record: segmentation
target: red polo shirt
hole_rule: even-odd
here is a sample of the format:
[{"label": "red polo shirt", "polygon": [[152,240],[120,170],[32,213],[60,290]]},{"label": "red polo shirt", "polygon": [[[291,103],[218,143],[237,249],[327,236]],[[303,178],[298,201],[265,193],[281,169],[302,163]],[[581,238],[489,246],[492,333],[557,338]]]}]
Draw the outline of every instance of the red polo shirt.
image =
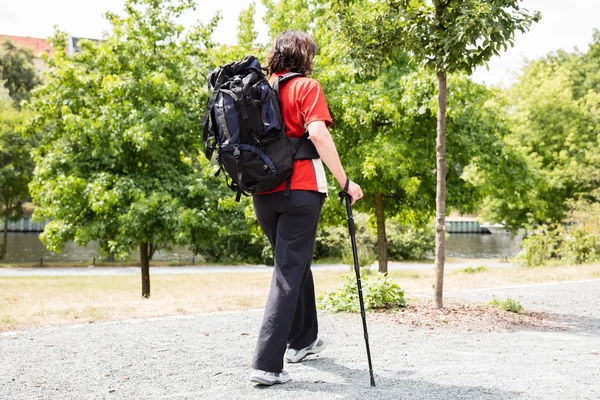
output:
[{"label": "red polo shirt", "polygon": [[[328,128],[332,122],[321,85],[316,80],[306,77],[296,77],[282,84],[279,89],[282,114],[285,125],[285,130],[288,137],[297,138],[302,136],[311,122],[323,120]],[[327,183],[324,168],[321,159],[314,160],[295,160],[290,189],[295,190],[306,190],[327,193]],[[285,190],[286,181],[273,190],[265,193],[271,193]],[[271,82],[287,72],[287,71],[271,75]]]}]

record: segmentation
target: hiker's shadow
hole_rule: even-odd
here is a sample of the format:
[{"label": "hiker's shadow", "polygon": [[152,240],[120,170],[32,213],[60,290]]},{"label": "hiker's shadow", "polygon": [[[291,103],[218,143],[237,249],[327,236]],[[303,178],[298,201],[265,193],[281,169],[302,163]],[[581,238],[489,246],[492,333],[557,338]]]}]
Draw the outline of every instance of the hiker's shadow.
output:
[{"label": "hiker's shadow", "polygon": [[563,326],[565,332],[581,336],[600,336],[600,319],[592,316],[588,316],[569,314],[550,314],[553,319],[553,323],[549,330],[555,330],[557,326]]},{"label": "hiker's shadow", "polygon": [[[412,398],[437,400],[442,399],[496,399],[501,398],[507,400],[521,398],[521,393],[486,387],[439,384],[434,382],[410,378],[415,373],[411,371],[385,371],[380,374],[375,374],[376,387],[371,387],[368,369],[354,369],[335,363],[333,359],[324,357],[306,360],[302,363],[304,367],[312,368],[323,372],[325,376],[322,380],[318,379],[302,380],[300,376],[294,381],[295,373],[289,383],[268,388],[283,392],[322,392],[331,393],[331,398],[356,399],[364,400],[369,399],[387,399]],[[335,382],[328,382],[327,377],[332,375],[336,376]],[[290,398],[300,398],[290,394]]]},{"label": "hiker's shadow", "polygon": [[516,323],[508,328],[510,332],[551,332],[555,333],[562,332],[575,335],[588,337],[593,336],[600,336],[600,318],[593,316],[576,314],[545,312],[536,313],[544,319],[544,325],[533,324],[529,324]]}]

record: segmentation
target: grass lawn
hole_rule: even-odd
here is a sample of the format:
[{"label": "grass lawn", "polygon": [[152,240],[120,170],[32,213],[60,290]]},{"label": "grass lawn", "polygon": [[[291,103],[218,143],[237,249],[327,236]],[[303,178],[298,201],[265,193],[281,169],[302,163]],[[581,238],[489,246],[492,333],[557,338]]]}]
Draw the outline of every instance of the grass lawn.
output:
[{"label": "grass lawn", "polygon": [[[135,276],[83,277],[22,277],[0,278],[0,331],[5,331],[37,326],[149,317],[192,314],[203,312],[260,308],[264,306],[269,287],[271,274],[268,270],[264,273],[233,273],[174,275],[151,275],[151,299],[142,300],[140,278]],[[475,273],[457,272],[446,273],[445,290],[450,291],[545,282],[590,279],[600,279],[600,264],[572,267],[515,268],[495,269]],[[433,279],[433,271],[392,271],[389,276],[398,281],[409,297],[416,294],[430,293]],[[340,271],[316,271],[314,275],[318,293],[330,291],[339,285]]]}]

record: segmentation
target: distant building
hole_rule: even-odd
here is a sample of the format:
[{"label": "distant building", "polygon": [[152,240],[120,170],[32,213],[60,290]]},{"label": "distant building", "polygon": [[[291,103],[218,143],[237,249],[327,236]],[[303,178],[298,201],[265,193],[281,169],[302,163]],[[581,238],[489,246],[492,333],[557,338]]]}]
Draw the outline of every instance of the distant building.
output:
[{"label": "distant building", "polygon": [[1,35],[0,33],[0,43],[2,43],[6,40],[8,40],[18,47],[24,47],[32,50],[34,57],[33,63],[38,73],[49,70],[47,66],[41,58],[42,54],[47,54],[52,57],[54,53],[52,46],[46,39],[17,36]]},{"label": "distant building", "polygon": [[[48,67],[41,58],[42,54],[48,54],[51,58],[54,54],[54,50],[47,39],[17,36],[4,35],[0,34],[0,43],[4,42],[4,40],[10,40],[15,46],[28,48],[32,50],[34,57],[34,65],[38,73],[48,70]],[[69,34],[67,41],[67,54],[73,54],[77,53],[81,50],[79,45],[81,40],[90,40],[94,42],[98,42],[101,40],[95,39],[89,39],[71,36]]]},{"label": "distant building", "polygon": [[80,47],[79,45],[81,40],[88,40],[97,43],[101,41],[97,39],[83,38],[71,36],[69,35],[67,43],[67,50],[68,54],[74,54],[80,52]]}]

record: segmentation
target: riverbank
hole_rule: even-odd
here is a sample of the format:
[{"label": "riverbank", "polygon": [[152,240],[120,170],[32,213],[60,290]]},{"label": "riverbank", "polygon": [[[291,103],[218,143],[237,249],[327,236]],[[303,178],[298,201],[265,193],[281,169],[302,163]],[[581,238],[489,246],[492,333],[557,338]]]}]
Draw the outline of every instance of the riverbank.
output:
[{"label": "riverbank", "polygon": [[[41,270],[56,269],[63,269],[70,268],[79,269],[100,268],[98,269],[111,268],[136,267],[140,265],[138,260],[117,261],[111,262],[90,260],[88,261],[72,261],[48,260],[42,259],[37,261],[17,262],[6,262],[0,261],[0,271],[3,269],[37,269]],[[224,263],[220,264],[214,263],[206,263],[200,262],[192,263],[189,261],[150,261],[151,267],[175,267],[204,266],[243,266],[247,264],[238,264]]]},{"label": "riverbank", "polygon": [[[92,323],[98,321],[176,315],[186,315],[215,311],[256,309],[264,306],[270,283],[272,269],[264,267],[253,272],[230,271],[218,273],[212,272],[192,274],[161,274],[151,270],[151,299],[141,299],[141,288],[140,277],[136,275],[46,276],[0,277],[0,332],[38,326],[68,324],[78,322]],[[446,271],[444,288],[447,292],[498,287],[509,287],[535,283],[585,280],[600,278],[600,264],[572,267],[527,268],[511,267],[482,270],[464,268]],[[409,298],[430,296],[433,279],[433,269],[422,270],[390,269],[389,276],[398,282]],[[348,267],[314,269],[317,294],[328,292],[339,286],[341,274],[351,271]]]},{"label": "riverbank", "polygon": [[[9,233],[6,259],[0,261],[0,268],[3,263],[39,265],[42,258],[44,266],[57,266],[64,264],[92,265],[94,258],[99,266],[104,262],[100,256],[99,248],[97,242],[90,242],[87,246],[82,247],[72,242],[66,243],[61,253],[56,254],[48,250],[41,242],[38,234],[28,233]],[[513,238],[508,235],[459,234],[450,234],[447,239],[446,246],[446,259],[499,259],[506,260],[517,255],[520,249],[520,238]],[[154,255],[154,262],[164,265],[182,265],[203,264],[203,257],[194,254],[186,246],[174,246],[167,249],[158,249]],[[133,250],[128,261],[132,265],[139,261],[139,250]],[[337,260],[320,260],[324,263],[337,263]]]},{"label": "riverbank", "polygon": [[[124,262],[96,265],[91,265],[72,263],[61,263],[42,266],[26,264],[7,264],[0,268],[0,277],[5,276],[96,276],[119,275],[140,275],[140,265],[133,262]],[[194,274],[240,272],[265,272],[272,266],[243,264],[236,265],[228,264],[183,265],[175,265],[158,262],[151,262],[150,269],[153,274]],[[476,269],[506,268],[515,266],[510,262],[495,260],[448,259],[445,265],[445,271],[469,268]],[[420,261],[388,262],[388,270],[425,271],[432,270],[434,266],[433,260]],[[314,271],[342,271],[347,270],[351,267],[340,260],[327,260],[331,262],[324,263],[317,261],[313,262],[312,267]],[[369,271],[378,271],[378,264],[376,262],[369,267]]]}]

